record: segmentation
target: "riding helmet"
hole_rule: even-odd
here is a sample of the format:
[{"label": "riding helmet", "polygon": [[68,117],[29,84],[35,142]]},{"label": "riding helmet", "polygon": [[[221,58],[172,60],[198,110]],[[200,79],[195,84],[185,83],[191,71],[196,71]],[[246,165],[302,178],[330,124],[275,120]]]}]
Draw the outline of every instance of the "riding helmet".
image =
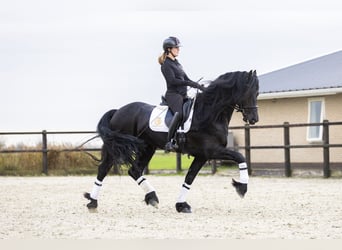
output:
[{"label": "riding helmet", "polygon": [[166,38],[163,43],[163,47],[164,51],[167,51],[168,48],[180,47],[181,45],[179,39],[177,37],[173,37],[171,36],[167,38]]}]

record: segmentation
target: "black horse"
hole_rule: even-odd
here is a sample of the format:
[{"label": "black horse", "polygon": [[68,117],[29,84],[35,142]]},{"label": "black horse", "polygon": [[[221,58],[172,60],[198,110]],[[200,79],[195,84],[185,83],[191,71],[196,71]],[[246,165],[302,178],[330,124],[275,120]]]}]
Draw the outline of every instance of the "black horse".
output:
[{"label": "black horse", "polygon": [[[255,71],[245,72],[238,71],[224,74],[212,81],[204,91],[197,94],[191,127],[189,131],[182,136],[178,152],[190,155],[194,157],[183,184],[176,205],[177,212],[191,212],[191,207],[186,201],[186,196],[196,176],[202,167],[208,160],[217,159],[234,161],[239,165],[240,175],[240,181],[232,180],[232,184],[242,198],[247,191],[248,177],[247,167],[244,156],[238,152],[226,148],[229,123],[234,110],[242,112],[243,120],[251,124],[258,122],[257,98],[259,87],[259,82]],[[97,130],[103,141],[101,162],[98,167],[97,178],[90,193],[85,193],[84,197],[91,201],[86,205],[90,209],[96,208],[98,195],[103,180],[113,165],[119,166],[124,165],[129,166],[128,173],[146,193],[145,198],[146,204],[157,207],[159,201],[154,188],[142,174],[154,154],[157,148],[163,148],[167,139],[167,133],[152,131],[149,126],[149,120],[151,113],[155,106],[140,102],[135,102],[126,105],[117,110],[113,109],[104,114],[99,122]]]}]

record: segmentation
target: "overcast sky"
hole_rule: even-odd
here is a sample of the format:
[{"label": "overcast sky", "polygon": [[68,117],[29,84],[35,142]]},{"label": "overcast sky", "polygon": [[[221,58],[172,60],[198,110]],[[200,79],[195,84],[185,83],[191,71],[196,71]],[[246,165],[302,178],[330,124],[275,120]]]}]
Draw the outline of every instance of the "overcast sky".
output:
[{"label": "overcast sky", "polygon": [[237,1],[219,0],[202,1],[198,0],[174,0],[170,1],[154,0],[128,0],[124,1],[104,0],[0,0],[0,131],[83,130],[95,130],[98,121],[104,112],[112,108],[118,108],[130,102],[142,101],[158,105],[161,96],[165,91],[165,83],[156,59],[162,52],[162,41],[170,35],[179,37],[182,44],[179,60],[191,79],[196,80],[202,77],[209,80],[229,71],[256,69],[259,75],[314,58],[341,50],[342,44],[342,1],[288,0],[284,1],[250,0]]}]

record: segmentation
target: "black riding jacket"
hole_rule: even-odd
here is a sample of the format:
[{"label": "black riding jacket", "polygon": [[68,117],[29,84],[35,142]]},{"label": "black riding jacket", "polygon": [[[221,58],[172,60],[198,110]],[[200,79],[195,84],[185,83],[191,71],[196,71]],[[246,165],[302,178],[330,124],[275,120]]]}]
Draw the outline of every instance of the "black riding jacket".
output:
[{"label": "black riding jacket", "polygon": [[181,64],[176,60],[177,59],[173,60],[172,59],[168,57],[167,56],[165,61],[161,66],[161,70],[166,80],[167,86],[167,93],[171,94],[172,93],[177,93],[181,95],[185,98],[187,95],[187,86],[193,87],[196,88],[201,88],[201,86],[197,83],[190,80],[184,71]]}]

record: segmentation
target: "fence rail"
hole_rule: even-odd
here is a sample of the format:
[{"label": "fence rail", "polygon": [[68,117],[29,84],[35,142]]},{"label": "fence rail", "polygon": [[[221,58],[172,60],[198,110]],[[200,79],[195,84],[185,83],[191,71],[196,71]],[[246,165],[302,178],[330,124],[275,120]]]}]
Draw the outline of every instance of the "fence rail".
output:
[{"label": "fence rail", "polygon": [[[251,155],[251,149],[284,149],[284,160],[285,176],[290,177],[292,174],[292,170],[290,153],[290,149],[299,148],[323,148],[323,175],[326,179],[331,176],[330,163],[330,148],[335,147],[342,147],[342,144],[329,144],[329,127],[332,126],[342,125],[342,122],[330,122],[327,120],[325,120],[321,123],[304,123],[292,124],[285,122],[279,125],[263,125],[259,126],[257,125],[252,127],[247,124],[244,126],[240,126],[230,127],[229,130],[244,129],[245,131],[245,146],[236,148],[241,149],[245,150],[246,163],[247,162],[249,169],[248,169],[250,174],[252,172]],[[323,126],[323,139],[321,144],[299,145],[290,145],[290,128],[297,127],[308,127],[310,126]],[[250,130],[259,129],[266,129],[269,128],[283,128],[283,145],[272,145],[252,146],[250,142]]]},{"label": "fence rail", "polygon": [[[0,136],[3,135],[41,135],[42,148],[40,149],[18,149],[8,150],[6,149],[0,150],[0,153],[41,153],[42,155],[42,172],[47,175],[48,173],[48,152],[52,151],[56,151],[48,148],[48,135],[68,135],[73,134],[71,135],[80,134],[94,134],[97,132],[93,131],[48,131],[44,130],[40,132],[0,132]],[[67,148],[60,151],[66,152],[70,152],[91,151],[99,151],[102,149],[100,148],[79,148],[75,147],[77,148]]]},{"label": "fence rail", "polygon": [[[329,144],[329,126],[335,126],[342,125],[342,122],[331,122],[325,120],[321,123],[312,123],[290,124],[287,122],[277,125],[256,125],[250,126],[247,124],[244,126],[233,126],[228,128],[231,130],[244,130],[245,144],[244,146],[233,147],[236,149],[244,149],[249,172],[251,174],[253,164],[251,158],[251,151],[258,149],[284,149],[284,166],[285,176],[290,177],[292,174],[292,170],[290,152],[291,149],[300,148],[322,148],[323,154],[323,175],[327,178],[331,176],[330,163],[330,148],[338,147],[342,147],[342,144]],[[0,132],[0,136],[3,135],[41,135],[42,145],[42,149],[16,149],[10,150],[4,149],[0,150],[0,153],[42,153],[42,170],[44,174],[48,174],[48,152],[53,151],[48,148],[48,135],[87,134],[95,134],[95,131],[64,131],[60,132],[44,130],[40,132]],[[323,126],[323,140],[321,144],[297,145],[290,144],[290,128],[297,127],[307,127],[310,126]],[[251,145],[251,130],[258,129],[270,129],[273,128],[283,128],[283,145],[267,145],[255,146]],[[65,152],[90,151],[100,151],[100,148],[68,148],[61,150]],[[177,154],[177,165],[176,170],[180,172],[181,168],[180,154]],[[216,163],[214,162],[212,166],[212,172],[216,173]]]}]

